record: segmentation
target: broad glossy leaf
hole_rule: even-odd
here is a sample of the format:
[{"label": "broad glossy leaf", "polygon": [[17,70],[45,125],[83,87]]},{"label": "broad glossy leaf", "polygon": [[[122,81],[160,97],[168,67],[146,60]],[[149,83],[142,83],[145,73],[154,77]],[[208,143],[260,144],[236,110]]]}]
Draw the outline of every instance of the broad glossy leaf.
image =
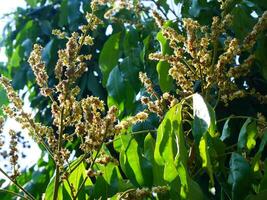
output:
[{"label": "broad glossy leaf", "polygon": [[125,81],[120,70],[118,66],[114,68],[113,68],[109,75],[109,76],[106,87],[107,87],[107,91],[109,96],[108,102],[108,106],[117,105],[120,109],[121,113],[124,109],[124,107],[128,107],[126,108],[130,111],[134,101],[134,91],[132,87],[129,83]]},{"label": "broad glossy leaf", "polygon": [[230,161],[230,171],[228,179],[228,182],[231,186],[232,190],[231,195],[233,200],[243,199],[248,193],[251,185],[251,176],[250,167],[248,163],[240,154],[236,153],[232,153],[232,155]]},{"label": "broad glossy leaf", "polygon": [[92,194],[89,199],[97,199],[101,198],[106,199],[114,195],[118,192],[127,189],[133,185],[129,184],[128,185],[124,183],[122,178],[118,167],[113,163],[109,163],[105,166],[100,164],[96,164],[94,168],[101,171],[103,175],[102,176],[98,176],[94,185]]},{"label": "broad glossy leaf", "polygon": [[99,59],[99,66],[101,70],[103,78],[102,82],[103,86],[106,86],[109,75],[113,68],[118,64],[118,60],[120,55],[120,44],[121,34],[120,32],[118,33],[111,35],[105,43],[101,51]]},{"label": "broad glossy leaf", "polygon": [[128,135],[121,135],[120,137],[122,145],[121,149],[120,158],[120,163],[122,167],[122,169],[126,175],[131,181],[135,186],[151,186],[153,182],[153,178],[152,167],[151,163],[142,155],[141,150],[137,142],[132,136]]},{"label": "broad glossy leaf", "polygon": [[172,124],[173,121],[177,120],[177,116],[176,112],[177,106],[175,106],[169,110],[166,114],[163,120],[158,128],[156,143],[155,150],[154,154],[155,160],[158,164],[163,166],[166,162],[174,162],[175,157],[177,153],[177,148],[175,140],[176,135]]},{"label": "broad glossy leaf", "polygon": [[153,184],[156,185],[164,185],[165,182],[163,178],[164,169],[163,167],[158,165],[155,161],[154,158],[155,140],[150,133],[145,137],[144,144],[144,155],[150,162],[154,166],[152,167],[153,175]]},{"label": "broad glossy leaf", "polygon": [[208,131],[211,136],[214,137],[216,136],[215,132],[216,128],[215,114],[213,109],[205,102],[202,96],[196,93],[196,94],[193,95],[193,111],[194,119],[192,127],[192,132],[197,144],[199,143],[202,136]]}]

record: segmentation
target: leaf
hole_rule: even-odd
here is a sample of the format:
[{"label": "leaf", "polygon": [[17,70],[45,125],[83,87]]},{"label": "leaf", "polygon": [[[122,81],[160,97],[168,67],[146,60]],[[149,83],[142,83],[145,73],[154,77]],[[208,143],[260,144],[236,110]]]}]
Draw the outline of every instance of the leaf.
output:
[{"label": "leaf", "polygon": [[197,144],[199,143],[202,136],[208,131],[211,136],[214,137],[216,136],[215,131],[216,127],[215,118],[215,114],[213,109],[207,104],[205,102],[201,95],[200,95],[196,93],[196,94],[193,95],[193,112],[194,118],[192,128],[192,132],[195,140]]},{"label": "leaf", "polygon": [[[70,183],[74,187],[75,191],[79,191],[78,190],[81,184],[86,177],[87,176],[85,167],[83,161],[82,164],[81,162],[77,168],[69,175],[68,179]],[[77,158],[77,159],[73,161],[70,165],[69,169],[71,169],[76,166],[78,162],[79,162],[81,158]],[[86,190],[82,189],[79,194],[78,198],[81,199],[85,199],[86,197],[85,191]],[[64,186],[69,195],[71,196],[71,190],[67,182],[68,181],[64,181]],[[90,178],[87,178],[85,185],[86,186],[92,185]]]},{"label": "leaf", "polygon": [[185,146],[184,136],[182,126],[182,119],[181,115],[182,105],[178,104],[171,108],[166,114],[158,129],[155,149],[154,153],[154,157],[157,164],[164,167],[164,179],[169,182],[173,182],[178,177],[179,177],[181,184],[180,190],[180,194],[181,198],[185,199],[188,194],[189,190],[189,183],[188,185],[189,178],[187,170],[187,150]]},{"label": "leaf", "polygon": [[[52,178],[50,182],[46,189],[45,196],[45,200],[49,200],[53,199],[54,187],[54,180],[56,179]],[[67,191],[66,193],[65,187],[64,189],[61,183],[58,190],[58,196],[57,200],[71,200],[71,198],[68,193]]]},{"label": "leaf", "polygon": [[110,107],[113,105],[115,105],[119,107],[121,112],[124,110],[124,106],[125,108],[126,106],[129,111],[133,105],[135,94],[133,89],[130,84],[126,82],[123,78],[122,74],[119,68],[120,67],[116,67],[114,68],[113,68],[109,75],[109,76],[106,87],[107,87],[107,91],[109,96],[108,101],[108,106]]},{"label": "leaf", "polygon": [[102,81],[103,86],[106,86],[109,75],[113,68],[118,64],[118,60],[120,55],[120,44],[121,34],[120,32],[112,35],[111,35],[105,43],[101,51],[99,59],[99,67],[102,73],[103,78]]},{"label": "leaf", "polygon": [[32,7],[35,7],[37,4],[38,0],[26,0],[27,4],[28,4]]},{"label": "leaf", "polygon": [[[251,31],[253,24],[253,19],[247,11],[245,6],[237,5],[239,6],[234,6],[232,11],[231,13],[233,17],[233,22],[231,27],[236,35],[237,38],[240,38],[240,40],[244,39],[245,36]],[[243,20],[240,20],[241,19]]]},{"label": "leaf", "polygon": [[7,97],[6,93],[2,86],[0,84],[0,116],[4,115],[3,114],[3,112],[1,108],[3,105],[7,105],[9,102],[9,101]]},{"label": "leaf", "polygon": [[101,171],[103,175],[102,176],[98,176],[95,184],[94,185],[92,195],[89,197],[92,199],[97,199],[101,198],[106,199],[114,195],[120,191],[123,191],[123,189],[128,188],[129,184],[128,185],[124,183],[122,178],[118,167],[113,163],[109,163],[105,166],[100,164],[96,164],[95,167],[96,170],[100,170]]},{"label": "leaf", "polygon": [[248,118],[243,125],[241,129],[239,134],[237,146],[240,151],[246,147],[249,151],[250,150],[256,145],[255,137],[257,133],[257,129],[256,122],[250,118]]},{"label": "leaf", "polygon": [[59,15],[59,19],[58,24],[61,28],[62,27],[68,24],[68,0],[62,0],[60,7]]},{"label": "leaf", "polygon": [[213,170],[210,157],[210,154],[208,150],[207,133],[205,133],[202,137],[199,144],[200,157],[202,158],[202,167],[207,169],[207,171],[211,181],[211,185],[214,186]]},{"label": "leaf", "polygon": [[175,133],[173,129],[172,122],[172,121],[177,120],[176,117],[176,112],[177,106],[175,106],[169,110],[166,114],[163,120],[158,128],[156,143],[154,155],[155,160],[158,164],[163,166],[167,162],[174,162],[175,157],[177,153],[177,147],[175,141]]},{"label": "leaf", "polygon": [[242,199],[246,196],[249,191],[249,190],[251,183],[250,178],[251,176],[250,171],[250,167],[248,163],[242,156],[237,153],[233,152],[230,161],[230,171],[228,179],[228,183],[231,185],[232,191],[232,198],[233,200]]},{"label": "leaf", "polygon": [[230,133],[231,135],[229,124],[230,118],[228,118],[223,127],[222,135],[221,135],[220,139],[223,141],[230,137]]},{"label": "leaf", "polygon": [[191,179],[189,183],[190,191],[189,189],[188,198],[190,200],[204,200],[204,196],[202,191],[198,183],[194,181]]},{"label": "leaf", "polygon": [[[168,72],[170,68],[170,64],[166,61],[159,61],[156,68],[157,68],[159,84],[162,91],[165,92],[169,92],[173,86],[173,80],[171,76],[170,76]],[[169,43],[165,37],[163,36],[162,32],[159,32],[157,35],[157,39],[160,43],[161,48],[161,52],[163,55],[172,53],[172,49],[169,47]],[[166,23],[164,26],[168,27],[169,26],[171,22],[166,22]]]},{"label": "leaf", "polygon": [[135,186],[151,186],[153,181],[152,167],[148,160],[147,160],[143,157],[137,142],[134,138],[128,135],[121,135],[120,138],[122,145],[120,155],[120,163],[122,167],[122,169],[127,176]]},{"label": "leaf", "polygon": [[[259,162],[261,158],[262,154],[267,143],[267,130],[263,133],[263,137],[261,139],[260,145],[258,150],[256,154],[253,158],[252,163],[254,173],[255,172],[260,170],[260,166],[259,168],[260,163]],[[265,172],[264,176],[266,176],[266,187],[267,185],[267,175]],[[266,188],[267,190],[267,187]]]},{"label": "leaf", "polygon": [[155,140],[150,133],[145,137],[144,144],[144,155],[150,162],[154,166],[152,167],[153,175],[153,184],[156,185],[164,185],[165,182],[163,178],[164,168],[156,163],[154,158]]}]

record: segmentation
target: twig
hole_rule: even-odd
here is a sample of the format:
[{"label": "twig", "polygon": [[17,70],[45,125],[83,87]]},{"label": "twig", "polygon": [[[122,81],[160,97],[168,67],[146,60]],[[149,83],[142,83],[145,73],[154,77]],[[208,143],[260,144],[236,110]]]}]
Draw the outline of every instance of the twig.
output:
[{"label": "twig", "polygon": [[4,192],[9,193],[15,196],[17,196],[23,199],[27,200],[29,199],[20,194],[9,190],[3,189],[0,188],[0,192]]},{"label": "twig", "polygon": [[[54,188],[53,196],[53,200],[57,200],[59,186],[60,182],[59,181],[60,177],[60,173],[58,164],[56,162],[56,174]],[[63,129],[63,124],[64,106],[61,110],[60,117],[60,121],[59,134],[58,149],[57,148],[59,154],[59,152],[60,152],[62,143]]]},{"label": "twig", "polygon": [[19,184],[18,184],[16,180],[12,179],[2,168],[0,168],[0,172],[4,174],[9,180],[21,190],[24,192],[26,196],[29,196],[27,197],[31,200],[35,200],[35,197],[34,197],[28,192]]}]

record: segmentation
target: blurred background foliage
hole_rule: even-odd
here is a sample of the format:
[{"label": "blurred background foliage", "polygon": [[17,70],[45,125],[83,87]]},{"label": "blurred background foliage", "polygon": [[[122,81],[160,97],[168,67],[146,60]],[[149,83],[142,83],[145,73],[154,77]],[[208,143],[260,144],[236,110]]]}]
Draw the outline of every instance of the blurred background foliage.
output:
[{"label": "blurred background foliage", "polygon": [[[125,23],[125,21],[108,20],[103,17],[108,8],[104,5],[95,14],[105,22],[92,34],[95,42],[92,47],[82,49],[83,52],[92,54],[92,60],[88,61],[88,70],[77,82],[81,90],[79,98],[94,95],[106,102],[107,106],[118,105],[120,112],[120,119],[134,114],[143,109],[139,99],[141,95],[145,95],[145,91],[138,79],[139,70],[146,72],[153,82],[159,94],[168,91],[175,92],[174,84],[167,78],[168,64],[161,62],[157,63],[148,59],[149,53],[158,51],[164,47],[164,38],[158,34],[159,30],[155,23],[150,16],[150,4],[154,5],[162,15],[174,22],[179,22],[181,18],[188,17],[195,19],[201,24],[211,26],[212,16],[219,16],[221,11],[217,0],[176,0],[172,1],[157,0],[153,1],[144,1],[148,11],[136,16],[135,11],[122,10],[116,14],[116,17],[126,19],[133,23]],[[51,34],[53,29],[60,29],[70,34],[78,29],[81,24],[85,23],[84,14],[90,10],[90,1],[86,0],[26,0],[27,8],[18,8],[15,12],[10,14],[12,20],[5,26],[1,40],[1,45],[5,47],[8,59],[7,63],[0,63],[0,73],[11,78],[14,89],[30,93],[30,106],[37,111],[36,119],[46,124],[51,124],[51,112],[48,100],[42,96],[36,84],[34,75],[27,61],[34,43],[39,43],[44,47],[43,58],[46,63],[49,77],[49,83],[52,87],[56,82],[53,72],[57,58],[57,51],[65,47],[65,41],[59,39]],[[227,11],[234,16],[234,22],[228,32],[233,36],[241,40],[251,31],[258,18],[267,8],[267,0],[233,0]],[[267,94],[267,40],[265,31],[259,37],[258,41],[253,50],[256,56],[256,60],[253,64],[252,71],[249,75],[240,81],[239,86],[244,87],[244,83],[250,87],[255,88],[263,94]],[[43,161],[44,151],[43,156],[35,166],[25,171],[18,181],[31,193],[39,199],[46,187],[53,174],[54,166],[52,160]],[[259,111],[267,115],[266,105],[260,104],[254,97],[247,97],[231,102],[227,108],[220,101],[216,109],[217,120],[232,115],[256,116]],[[159,121],[157,117],[152,115],[145,123],[139,124],[134,127],[134,131],[158,128]],[[240,121],[232,119],[226,126],[233,133],[239,132],[242,125]],[[232,134],[226,141],[229,146],[237,142],[236,134]],[[0,87],[0,105],[8,103],[3,91]],[[135,136],[138,142],[144,142],[144,136]],[[0,195],[2,199],[8,199],[12,197],[5,193]],[[245,59],[246,55],[240,55],[240,62]],[[98,198],[101,192],[95,191],[94,195]],[[77,144],[70,144],[69,148],[74,149]],[[207,185],[209,181],[201,180],[203,185]],[[223,43],[226,38],[221,37],[219,42]],[[224,124],[219,124],[219,129],[222,130]],[[13,185],[11,190],[17,191]],[[79,150],[75,153],[79,156]]]}]

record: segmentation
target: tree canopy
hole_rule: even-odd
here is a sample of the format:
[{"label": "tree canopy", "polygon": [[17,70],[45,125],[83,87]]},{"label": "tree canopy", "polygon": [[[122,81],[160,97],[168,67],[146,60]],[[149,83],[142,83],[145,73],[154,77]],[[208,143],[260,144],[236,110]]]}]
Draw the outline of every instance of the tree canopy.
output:
[{"label": "tree canopy", "polygon": [[[27,0],[27,8],[19,8],[11,14],[12,20],[5,26],[1,43],[6,49],[7,63],[0,63],[1,82],[0,95],[1,115],[15,118],[25,126],[42,149],[42,156],[32,168],[10,175],[1,168],[1,172],[11,179],[11,183],[0,191],[4,199],[11,199],[15,194],[27,199],[85,199],[257,199],[264,199],[267,193],[266,179],[267,105],[267,10],[267,0],[235,0],[175,0],[171,1],[157,0],[146,1],[68,0]],[[34,118],[23,111],[16,91],[24,89],[29,95],[31,107],[37,111]],[[8,155],[12,159],[17,155],[13,152]],[[16,133],[11,132],[11,136],[16,140]],[[13,169],[18,166],[13,161]],[[10,85],[8,78],[12,80]]]}]

